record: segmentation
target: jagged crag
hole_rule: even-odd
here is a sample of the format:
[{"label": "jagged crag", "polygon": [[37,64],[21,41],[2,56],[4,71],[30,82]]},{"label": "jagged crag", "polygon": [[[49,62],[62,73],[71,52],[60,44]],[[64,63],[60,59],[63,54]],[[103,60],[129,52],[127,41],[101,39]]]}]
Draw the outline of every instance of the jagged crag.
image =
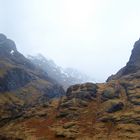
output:
[{"label": "jagged crag", "polygon": [[62,87],[45,72],[41,69],[37,67],[21,54],[17,50],[14,42],[8,39],[2,33],[0,36],[0,140],[66,140],[70,139],[79,140],[138,140],[140,139],[140,62],[140,39],[135,44],[129,62],[115,75],[113,75],[108,78],[106,83],[93,83],[77,84],[69,87],[65,93]]}]

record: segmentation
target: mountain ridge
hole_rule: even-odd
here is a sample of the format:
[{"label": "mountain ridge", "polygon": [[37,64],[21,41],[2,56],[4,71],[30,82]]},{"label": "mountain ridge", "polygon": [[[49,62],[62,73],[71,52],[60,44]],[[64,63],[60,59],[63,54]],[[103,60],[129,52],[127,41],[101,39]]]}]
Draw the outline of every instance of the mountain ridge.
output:
[{"label": "mountain ridge", "polygon": [[71,68],[67,68],[65,69],[61,67],[56,64],[55,63],[53,60],[45,58],[43,55],[39,54],[35,56],[28,55],[28,57],[27,58],[34,64],[38,67],[42,69],[55,80],[60,84],[63,85],[63,86],[66,91],[68,87],[75,84],[82,83],[89,81],[91,81],[91,77],[90,79],[86,74],[84,74],[75,69]]}]

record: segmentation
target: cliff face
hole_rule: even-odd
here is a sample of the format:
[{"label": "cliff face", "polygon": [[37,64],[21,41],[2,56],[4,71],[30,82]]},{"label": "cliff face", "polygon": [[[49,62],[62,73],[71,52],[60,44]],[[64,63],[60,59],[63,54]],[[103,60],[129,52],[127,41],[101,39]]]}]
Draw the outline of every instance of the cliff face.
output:
[{"label": "cliff face", "polygon": [[132,51],[132,53],[129,61],[127,65],[130,66],[130,65],[134,66],[138,66],[136,67],[140,68],[140,54],[139,56],[140,50],[140,39],[137,41],[136,42]]},{"label": "cliff face", "polygon": [[135,42],[134,47],[132,51],[132,53],[128,62],[125,67],[124,67],[120,70],[117,72],[117,74],[110,76],[107,81],[118,79],[126,77],[134,76],[138,74],[139,76],[140,70],[140,38],[139,40]]}]

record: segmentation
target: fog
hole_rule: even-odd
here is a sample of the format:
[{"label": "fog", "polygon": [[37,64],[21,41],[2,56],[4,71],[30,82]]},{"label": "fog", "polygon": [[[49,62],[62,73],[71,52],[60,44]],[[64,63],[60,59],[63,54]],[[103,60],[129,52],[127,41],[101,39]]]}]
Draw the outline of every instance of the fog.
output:
[{"label": "fog", "polygon": [[112,74],[117,72],[120,68],[124,66],[128,60],[132,50],[134,42],[139,39],[140,35],[140,7],[139,9],[140,1],[138,0],[0,0],[0,32],[5,34],[16,42],[18,50],[25,55],[30,54],[42,53],[44,56],[52,58],[57,64],[63,67],[72,67],[77,69],[93,77],[97,81],[101,82],[106,80],[108,76]]}]

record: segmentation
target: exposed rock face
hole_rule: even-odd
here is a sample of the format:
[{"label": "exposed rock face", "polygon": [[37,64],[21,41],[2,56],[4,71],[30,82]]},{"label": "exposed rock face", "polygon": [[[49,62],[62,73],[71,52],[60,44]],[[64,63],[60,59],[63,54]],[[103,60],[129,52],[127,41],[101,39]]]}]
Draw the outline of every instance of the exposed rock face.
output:
[{"label": "exposed rock face", "polygon": [[132,53],[128,63],[127,63],[125,67],[120,70],[119,71],[118,73],[109,77],[107,81],[118,79],[120,79],[122,77],[133,76],[133,74],[140,73],[140,38],[139,40],[135,42],[134,47],[132,51]]},{"label": "exposed rock face", "polygon": [[96,98],[97,88],[98,88],[96,84],[90,83],[84,83],[86,84],[75,85],[68,88],[66,95],[68,99],[77,98],[84,100],[90,100],[94,98]]},{"label": "exposed rock face", "polygon": [[0,78],[0,92],[5,92],[15,90],[19,88],[24,86],[30,82],[34,79],[35,81],[35,77],[34,77],[30,75],[25,71],[22,69],[18,68],[14,68],[8,71],[7,72],[4,76],[5,77]]},{"label": "exposed rock face", "polygon": [[136,42],[132,51],[132,53],[129,61],[127,65],[130,66],[130,65],[134,66],[138,66],[140,69],[140,54],[139,56],[140,50],[140,39],[137,41]]},{"label": "exposed rock face", "polygon": [[[17,51],[16,44],[11,40],[6,38],[8,37],[4,36],[6,35],[0,34],[0,59],[5,60],[12,64],[23,66],[24,64],[24,67],[28,67],[28,68],[33,70],[34,68],[35,70],[35,66],[27,59],[20,53]],[[1,62],[0,64],[2,65]]]},{"label": "exposed rock face", "polygon": [[111,87],[106,87],[108,88],[104,90],[102,94],[102,98],[100,98],[104,101],[111,99],[119,98],[119,93],[116,89],[115,91],[115,88]]}]

